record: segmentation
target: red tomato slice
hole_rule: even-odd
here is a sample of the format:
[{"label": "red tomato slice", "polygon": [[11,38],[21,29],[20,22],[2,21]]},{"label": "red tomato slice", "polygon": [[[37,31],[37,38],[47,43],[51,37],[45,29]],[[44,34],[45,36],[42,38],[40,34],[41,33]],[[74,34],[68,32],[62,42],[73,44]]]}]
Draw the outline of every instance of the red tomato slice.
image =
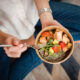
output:
[{"label": "red tomato slice", "polygon": [[61,41],[63,42],[60,42],[60,45],[62,49],[66,47],[66,46],[65,42]]},{"label": "red tomato slice", "polygon": [[50,32],[43,32],[42,35],[44,37],[50,37],[51,36]]},{"label": "red tomato slice", "polygon": [[58,47],[56,46],[52,48],[56,54],[58,51]]}]

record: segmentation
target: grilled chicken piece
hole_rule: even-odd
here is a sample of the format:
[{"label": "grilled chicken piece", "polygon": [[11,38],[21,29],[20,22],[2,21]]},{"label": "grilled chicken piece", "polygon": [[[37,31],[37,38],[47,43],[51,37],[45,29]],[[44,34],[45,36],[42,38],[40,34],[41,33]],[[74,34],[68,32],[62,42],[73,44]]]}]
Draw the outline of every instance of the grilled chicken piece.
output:
[{"label": "grilled chicken piece", "polygon": [[56,31],[54,35],[54,39],[59,40],[57,41],[62,41],[62,35],[63,31],[61,31],[58,29],[56,29]]},{"label": "grilled chicken piece", "polygon": [[40,43],[42,44],[46,44],[47,42],[46,37],[40,37]]},{"label": "grilled chicken piece", "polygon": [[70,42],[70,40],[66,34],[64,34],[63,37],[63,42],[67,43],[66,44]]},{"label": "grilled chicken piece", "polygon": [[68,48],[66,46],[64,49],[63,47],[63,52],[67,52],[68,50]]}]

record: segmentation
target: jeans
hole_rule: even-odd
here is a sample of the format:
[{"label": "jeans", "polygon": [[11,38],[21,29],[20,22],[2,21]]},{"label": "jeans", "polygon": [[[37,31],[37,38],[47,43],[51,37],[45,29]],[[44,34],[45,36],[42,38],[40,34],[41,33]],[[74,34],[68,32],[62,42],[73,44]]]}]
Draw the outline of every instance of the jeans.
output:
[{"label": "jeans", "polygon": [[[26,75],[30,72],[36,67],[42,63],[42,61],[37,55],[34,49],[31,48],[26,51],[22,54],[21,58],[17,59],[16,60],[15,62],[11,63],[11,58],[7,57],[7,56],[4,51],[3,48],[0,48],[0,80],[23,80]],[[61,24],[67,28],[68,28],[74,39],[75,40],[80,40],[80,34],[79,36],[80,32],[80,22],[79,24],[80,20],[80,8],[79,6],[71,5],[71,4],[56,2],[58,3],[51,1],[50,0],[50,4],[52,11],[52,15],[53,13],[54,19],[55,19],[61,23]],[[41,29],[41,24],[39,20],[36,26],[35,36],[36,38],[36,36]]]}]

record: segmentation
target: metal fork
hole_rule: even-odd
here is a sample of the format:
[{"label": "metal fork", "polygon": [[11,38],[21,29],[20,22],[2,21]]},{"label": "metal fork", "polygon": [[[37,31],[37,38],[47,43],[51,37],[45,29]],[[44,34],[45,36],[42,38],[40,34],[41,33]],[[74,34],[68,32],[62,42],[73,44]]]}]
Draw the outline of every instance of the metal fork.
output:
[{"label": "metal fork", "polygon": [[[25,43],[24,42],[23,46],[27,47],[25,46],[30,47],[36,49],[38,49],[43,47],[46,46],[42,44],[34,45],[29,45]],[[13,47],[15,45],[7,45],[1,44],[0,47]]]}]

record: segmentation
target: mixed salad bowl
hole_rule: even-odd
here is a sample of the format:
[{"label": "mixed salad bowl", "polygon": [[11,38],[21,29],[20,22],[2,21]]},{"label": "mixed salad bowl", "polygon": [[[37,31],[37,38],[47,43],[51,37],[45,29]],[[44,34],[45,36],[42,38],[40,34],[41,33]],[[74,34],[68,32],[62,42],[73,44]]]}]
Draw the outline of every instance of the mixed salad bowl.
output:
[{"label": "mixed salad bowl", "polygon": [[58,64],[63,62],[68,59],[71,55],[72,54],[74,45],[72,36],[71,35],[67,29],[62,27],[56,26],[50,26],[46,28],[41,31],[40,32],[37,37],[36,40],[35,46],[36,45],[43,45],[41,48],[37,49],[36,50],[37,53],[42,60],[48,63],[53,64]]}]

